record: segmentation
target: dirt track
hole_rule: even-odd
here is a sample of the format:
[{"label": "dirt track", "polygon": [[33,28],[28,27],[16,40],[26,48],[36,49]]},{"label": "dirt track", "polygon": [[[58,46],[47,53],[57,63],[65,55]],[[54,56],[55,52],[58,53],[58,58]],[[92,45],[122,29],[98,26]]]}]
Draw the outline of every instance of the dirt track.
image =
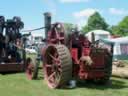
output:
[{"label": "dirt track", "polygon": [[124,78],[127,78],[128,80],[128,64],[123,64],[125,65],[121,67],[117,65],[113,64],[112,76]]}]

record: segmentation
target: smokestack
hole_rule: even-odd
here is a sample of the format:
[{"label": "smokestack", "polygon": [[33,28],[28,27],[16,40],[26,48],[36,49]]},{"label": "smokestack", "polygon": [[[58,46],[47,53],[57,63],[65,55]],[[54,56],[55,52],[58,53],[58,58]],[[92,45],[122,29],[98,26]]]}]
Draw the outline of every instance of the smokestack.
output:
[{"label": "smokestack", "polygon": [[48,35],[47,37],[48,33],[48,32],[51,28],[51,13],[50,12],[46,12],[45,14],[44,12],[44,24],[46,28],[45,29],[45,39],[47,39]]}]

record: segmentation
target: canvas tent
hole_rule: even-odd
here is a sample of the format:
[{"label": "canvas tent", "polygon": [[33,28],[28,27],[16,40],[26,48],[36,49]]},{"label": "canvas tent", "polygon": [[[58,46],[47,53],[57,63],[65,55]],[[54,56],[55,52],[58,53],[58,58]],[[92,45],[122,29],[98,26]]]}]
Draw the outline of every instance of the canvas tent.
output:
[{"label": "canvas tent", "polygon": [[84,35],[89,39],[87,40],[91,41],[92,35],[92,33],[94,33],[95,39],[95,41],[101,39],[105,39],[106,37],[106,39],[111,37],[110,33],[108,31],[100,30],[93,30]]},{"label": "canvas tent", "polygon": [[113,55],[113,59],[116,60],[127,60],[128,58],[128,35],[127,37],[123,37],[111,39],[102,39],[100,40],[107,44],[114,44]]}]

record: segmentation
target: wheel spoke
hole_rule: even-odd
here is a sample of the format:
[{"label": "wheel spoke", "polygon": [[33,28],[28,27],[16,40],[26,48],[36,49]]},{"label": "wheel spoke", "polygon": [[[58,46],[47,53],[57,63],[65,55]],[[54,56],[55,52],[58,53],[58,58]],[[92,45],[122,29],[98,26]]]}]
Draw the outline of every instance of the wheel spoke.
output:
[{"label": "wheel spoke", "polygon": [[60,72],[56,72],[54,80],[55,84],[59,84],[58,83],[60,79]]},{"label": "wheel spoke", "polygon": [[32,72],[34,71],[34,67],[31,63],[28,67],[28,70]]},{"label": "wheel spoke", "polygon": [[53,55],[49,54],[49,55],[53,60],[54,63],[60,64],[60,59],[59,58],[55,56],[55,58]]},{"label": "wheel spoke", "polygon": [[59,61],[57,65],[59,66],[57,67],[61,67],[61,61]]},{"label": "wheel spoke", "polygon": [[54,75],[55,77],[56,72],[53,72],[48,78],[49,81]]},{"label": "wheel spoke", "polygon": [[62,69],[58,67],[58,71],[61,72],[62,72]]},{"label": "wheel spoke", "polygon": [[55,61],[57,61],[57,57],[56,59],[53,55],[49,54],[50,57]]},{"label": "wheel spoke", "polygon": [[51,67],[53,67],[52,64],[46,64],[45,67],[53,68]]}]

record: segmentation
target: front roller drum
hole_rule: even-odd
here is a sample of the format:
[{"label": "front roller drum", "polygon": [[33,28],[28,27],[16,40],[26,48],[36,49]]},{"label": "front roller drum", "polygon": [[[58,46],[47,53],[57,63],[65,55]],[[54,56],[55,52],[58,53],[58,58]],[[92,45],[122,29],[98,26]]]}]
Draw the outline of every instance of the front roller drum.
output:
[{"label": "front roller drum", "polygon": [[67,83],[68,83],[68,82],[72,77],[72,60],[70,54],[70,53],[67,47],[63,45],[51,45],[47,46],[45,50],[43,64],[44,62],[43,66],[44,70],[45,81],[46,80],[49,87],[52,88],[57,88],[61,87]]}]

